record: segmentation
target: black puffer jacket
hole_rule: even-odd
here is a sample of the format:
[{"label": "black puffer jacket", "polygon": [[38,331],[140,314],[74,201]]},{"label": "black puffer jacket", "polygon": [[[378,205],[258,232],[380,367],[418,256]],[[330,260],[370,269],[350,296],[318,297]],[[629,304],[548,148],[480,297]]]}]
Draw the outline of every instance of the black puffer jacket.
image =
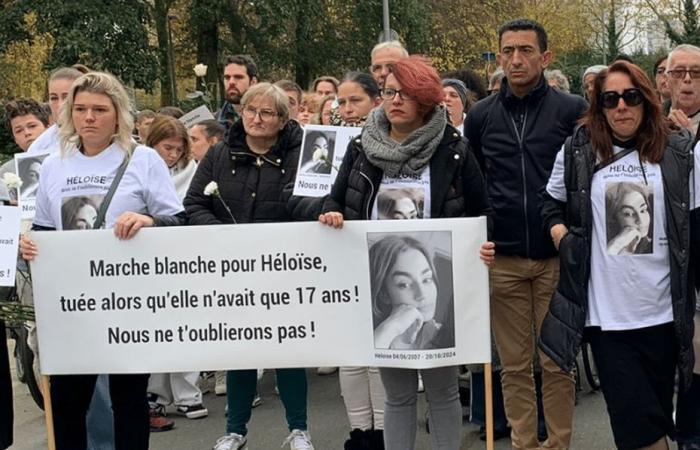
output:
[{"label": "black puffer jacket", "polygon": [[[548,235],[552,225],[565,224],[569,231],[560,244],[560,278],[541,329],[539,347],[564,370],[572,370],[579,350],[588,309],[588,283],[590,275],[591,240],[593,225],[590,193],[595,161],[595,156],[584,128],[577,128],[565,150],[565,182],[567,194],[567,202],[560,202],[545,193],[542,209],[542,220]],[[669,244],[671,292],[675,330],[679,345],[679,365],[685,381],[689,382],[693,371],[694,358],[692,342],[695,307],[695,285],[700,235],[697,209],[690,213],[689,177],[694,164],[691,136],[686,132],[671,135],[660,166],[663,181],[667,236]]]},{"label": "black puffer jacket", "polygon": [[216,182],[221,196],[230,209],[237,223],[285,222],[291,220],[286,208],[287,197],[283,192],[283,188],[294,181],[298,162],[302,136],[301,128],[296,122],[290,120],[280,133],[277,143],[264,155],[256,155],[247,146],[242,122],[238,121],[230,129],[225,142],[221,142],[210,149],[199,165],[183,203],[185,207],[190,224],[198,225],[234,223],[218,198],[204,195],[205,187],[212,181]]},{"label": "black puffer jacket", "polygon": [[499,95],[490,96],[480,101],[469,111],[465,123],[465,135],[473,149],[487,181],[489,198],[493,209],[493,237],[499,254],[514,255],[536,259],[542,259],[555,256],[556,252],[548,235],[543,234],[539,211],[540,191],[547,181],[554,163],[555,157],[566,137],[571,135],[577,120],[586,108],[586,103],[583,99],[549,87],[542,76],[537,86],[522,99],[515,96],[504,79]]},{"label": "black puffer jacket", "polygon": [[[470,217],[489,215],[490,211],[486,194],[486,188],[476,160],[466,142],[452,126],[447,125],[443,137],[429,164],[430,169],[431,218]],[[372,206],[383,177],[382,170],[371,164],[362,150],[361,137],[352,140],[349,145],[330,195],[326,198],[322,212],[338,211],[343,213],[345,220],[369,220]]]}]

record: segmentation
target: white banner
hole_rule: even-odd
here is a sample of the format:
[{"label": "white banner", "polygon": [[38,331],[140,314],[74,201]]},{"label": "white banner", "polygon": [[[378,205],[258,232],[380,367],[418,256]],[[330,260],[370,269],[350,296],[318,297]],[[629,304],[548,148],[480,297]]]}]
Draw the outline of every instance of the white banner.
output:
[{"label": "white banner", "polygon": [[18,243],[20,228],[20,208],[13,206],[0,206],[0,286],[13,286],[15,282],[15,277],[18,253]]},{"label": "white banner", "polygon": [[478,249],[486,239],[486,220],[477,219],[347,222],[341,231],[315,223],[255,224],[144,229],[131,241],[118,241],[109,230],[46,232],[32,233],[40,251],[32,269],[42,371],[48,374],[94,373],[137,373],[227,369],[332,366],[430,367],[491,361],[487,267],[479,260]]},{"label": "white banner", "polygon": [[20,153],[14,155],[16,172],[22,181],[22,185],[18,188],[18,203],[21,209],[21,219],[33,219],[35,214],[35,207],[37,191],[41,174],[41,168],[44,160],[50,153],[36,154]]},{"label": "white banner", "polygon": [[310,125],[306,125],[303,130],[302,151],[295,181],[293,194],[300,196],[319,197],[329,193],[335,180],[350,140],[360,135],[363,128],[357,127],[349,127]]}]

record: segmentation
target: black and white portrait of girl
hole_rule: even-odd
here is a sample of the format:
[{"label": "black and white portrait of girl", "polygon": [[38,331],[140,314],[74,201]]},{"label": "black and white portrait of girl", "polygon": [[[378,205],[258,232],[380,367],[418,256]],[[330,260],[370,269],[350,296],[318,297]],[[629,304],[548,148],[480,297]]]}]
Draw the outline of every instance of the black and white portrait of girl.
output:
[{"label": "black and white portrait of girl", "polygon": [[323,174],[331,174],[334,154],[336,135],[336,131],[329,131],[311,130],[306,132],[304,139],[302,158],[300,173]]},{"label": "black and white portrait of girl", "polygon": [[436,246],[425,243],[435,241],[451,242],[450,232],[422,232],[409,234],[385,234],[370,244],[369,254],[375,349],[419,350],[454,347],[454,321],[452,277],[451,244]]},{"label": "black and white portrait of girl", "polygon": [[100,205],[104,196],[79,196],[69,197],[64,199],[61,207],[62,225],[62,230],[80,230],[93,229],[98,213]]},{"label": "black and white portrait of girl", "polygon": [[18,161],[18,174],[22,182],[22,184],[19,189],[20,198],[25,199],[36,197],[37,188],[38,188],[43,160],[49,155],[39,155],[41,156],[23,158]]},{"label": "black and white portrait of girl", "polygon": [[396,188],[392,189],[384,189],[380,190],[377,196],[377,219],[382,220],[411,219],[419,219],[423,218],[424,208],[424,190],[412,188]]},{"label": "black and white portrait of girl", "polygon": [[611,255],[647,254],[653,253],[653,185],[646,186],[636,183],[619,182],[621,183],[609,183],[606,187],[605,203],[606,207],[606,219],[607,253]]}]

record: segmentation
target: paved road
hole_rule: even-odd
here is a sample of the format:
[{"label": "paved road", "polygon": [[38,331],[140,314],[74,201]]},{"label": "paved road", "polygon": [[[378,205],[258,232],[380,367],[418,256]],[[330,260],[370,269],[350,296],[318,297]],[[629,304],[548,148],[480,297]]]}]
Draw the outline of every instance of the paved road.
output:
[{"label": "paved road", "polygon": [[[321,377],[316,375],[314,371],[309,371],[309,418],[310,430],[316,450],[340,450],[347,433],[347,420],[339,393],[337,374]],[[225,423],[224,412],[225,398],[206,394],[204,399],[209,411],[209,417],[194,421],[172,415],[176,422],[176,428],[171,431],[151,435],[151,450],[208,450],[224,431]],[[572,449],[593,450],[614,449],[602,395],[598,393],[589,393],[585,389],[579,395],[579,401],[576,409]],[[267,371],[259,387],[264,403],[254,410],[249,433],[250,449],[278,449],[287,432],[284,422],[284,415],[279,398],[274,392],[274,377]],[[15,381],[13,385],[15,405],[15,444],[11,450],[35,450],[47,448],[42,412],[33,404],[25,386]],[[478,428],[465,421],[461,449],[485,449],[484,443],[478,439]],[[421,419],[416,449],[429,449],[428,436]],[[506,450],[510,448],[508,439],[496,441],[496,450]],[[419,417],[423,417],[426,405],[422,394],[419,406]]]}]

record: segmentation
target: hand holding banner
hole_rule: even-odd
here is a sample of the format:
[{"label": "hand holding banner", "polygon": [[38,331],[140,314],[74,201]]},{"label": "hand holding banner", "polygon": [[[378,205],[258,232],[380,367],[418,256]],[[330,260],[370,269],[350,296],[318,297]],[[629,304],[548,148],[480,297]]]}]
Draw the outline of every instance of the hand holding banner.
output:
[{"label": "hand holding banner", "polygon": [[347,222],[343,230],[334,230],[315,223],[293,223],[144,229],[131,241],[119,242],[109,230],[50,232],[33,234],[40,253],[32,265],[42,370],[49,374],[90,373],[137,373],[224,369],[360,365],[421,368],[490,361],[490,343],[487,269],[479,259],[479,247],[486,239],[485,218],[418,221]]}]

